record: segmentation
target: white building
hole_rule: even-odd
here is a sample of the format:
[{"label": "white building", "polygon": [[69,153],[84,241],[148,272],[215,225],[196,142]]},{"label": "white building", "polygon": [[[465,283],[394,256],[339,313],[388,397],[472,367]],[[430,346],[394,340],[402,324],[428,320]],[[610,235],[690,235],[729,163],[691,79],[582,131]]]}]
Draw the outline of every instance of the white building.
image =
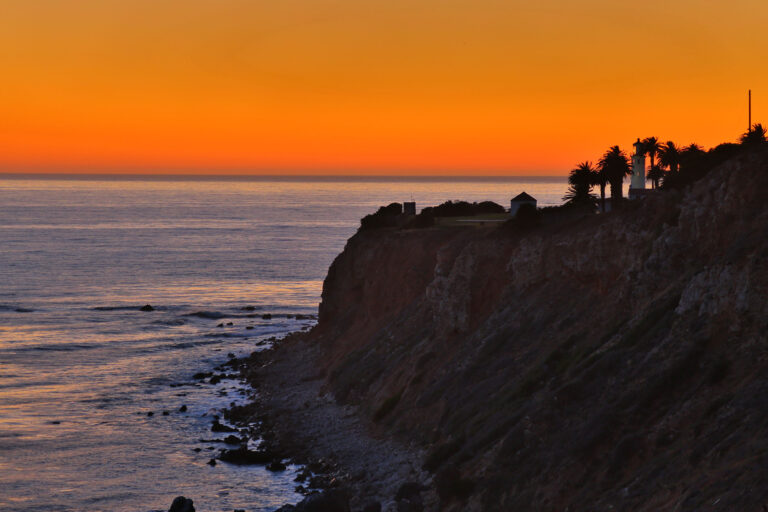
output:
[{"label": "white building", "polygon": [[525,192],[523,192],[511,199],[511,204],[509,214],[512,218],[516,215],[518,210],[521,206],[525,204],[529,204],[536,208],[537,206],[537,200]]},{"label": "white building", "polygon": [[632,173],[629,191],[629,198],[634,199],[639,198],[644,196],[646,192],[646,187],[645,183],[646,179],[646,159],[644,146],[638,137],[638,139],[634,144],[635,152],[632,156]]}]

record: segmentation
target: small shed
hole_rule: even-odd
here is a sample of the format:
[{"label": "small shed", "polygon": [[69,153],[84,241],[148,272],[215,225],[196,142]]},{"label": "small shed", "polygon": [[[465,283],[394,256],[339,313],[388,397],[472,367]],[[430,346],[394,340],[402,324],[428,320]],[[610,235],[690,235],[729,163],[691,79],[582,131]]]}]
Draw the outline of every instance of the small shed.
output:
[{"label": "small shed", "polygon": [[537,201],[535,198],[523,191],[523,192],[511,199],[511,203],[509,215],[513,217],[517,214],[518,209],[523,205],[528,204],[532,205],[535,209],[537,206]]}]

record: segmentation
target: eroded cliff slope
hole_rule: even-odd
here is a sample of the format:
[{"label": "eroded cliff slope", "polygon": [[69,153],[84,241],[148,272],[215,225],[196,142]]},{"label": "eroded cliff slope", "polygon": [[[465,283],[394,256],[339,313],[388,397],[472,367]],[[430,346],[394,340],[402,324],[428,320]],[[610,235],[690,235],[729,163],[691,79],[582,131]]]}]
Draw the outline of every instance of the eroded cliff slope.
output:
[{"label": "eroded cliff slope", "polygon": [[529,230],[475,229],[380,230],[356,234],[333,264],[325,282],[318,326],[308,336],[320,348],[326,383],[340,402],[358,405],[376,430],[416,442],[427,449],[426,466],[432,473],[445,510],[759,510],[768,500],[768,305],[768,157],[760,152],[747,154],[720,167],[685,192],[666,192],[609,215],[576,217]]}]

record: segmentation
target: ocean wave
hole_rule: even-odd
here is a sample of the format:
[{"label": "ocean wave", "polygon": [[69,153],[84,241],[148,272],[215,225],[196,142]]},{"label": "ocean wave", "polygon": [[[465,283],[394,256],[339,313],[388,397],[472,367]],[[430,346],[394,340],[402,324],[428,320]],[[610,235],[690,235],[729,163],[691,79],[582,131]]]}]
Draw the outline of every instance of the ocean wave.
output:
[{"label": "ocean wave", "polygon": [[34,312],[34,309],[26,308],[18,306],[5,304],[0,304],[0,311],[4,311],[22,313],[27,313]]},{"label": "ocean wave", "polygon": [[37,351],[52,352],[68,352],[82,350],[88,350],[102,348],[101,344],[62,343],[61,343],[60,344],[42,345],[36,345],[17,348],[12,349],[15,352],[33,352]]},{"label": "ocean wave", "polygon": [[219,319],[224,318],[232,315],[227,315],[223,313],[216,311],[197,311],[199,312],[189,313],[182,316],[192,316],[200,318],[209,319]]},{"label": "ocean wave", "polygon": [[97,306],[92,308],[92,310],[101,311],[119,311],[138,310],[142,307],[135,305],[133,306]]}]

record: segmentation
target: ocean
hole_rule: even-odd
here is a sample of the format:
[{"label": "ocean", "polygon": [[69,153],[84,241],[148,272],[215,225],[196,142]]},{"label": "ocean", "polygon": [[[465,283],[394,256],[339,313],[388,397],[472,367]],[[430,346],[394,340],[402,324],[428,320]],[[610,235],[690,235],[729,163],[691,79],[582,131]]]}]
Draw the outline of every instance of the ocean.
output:
[{"label": "ocean", "polygon": [[[510,198],[525,190],[538,199],[540,206],[559,205],[566,188],[566,178],[292,178],[21,176],[0,175],[0,509],[7,511],[166,511],[175,495],[192,497],[199,511],[269,511],[302,498],[294,490],[295,467],[274,474],[263,468],[207,464],[221,443],[201,442],[223,436],[209,431],[213,417],[232,403],[241,403],[255,392],[230,379],[211,386],[191,377],[236,356],[267,348],[269,338],[312,327],[326,271],[365,215],[388,203],[415,200],[418,209],[448,200],[495,201],[508,207]],[[139,311],[144,304],[151,304],[155,311]]]}]

